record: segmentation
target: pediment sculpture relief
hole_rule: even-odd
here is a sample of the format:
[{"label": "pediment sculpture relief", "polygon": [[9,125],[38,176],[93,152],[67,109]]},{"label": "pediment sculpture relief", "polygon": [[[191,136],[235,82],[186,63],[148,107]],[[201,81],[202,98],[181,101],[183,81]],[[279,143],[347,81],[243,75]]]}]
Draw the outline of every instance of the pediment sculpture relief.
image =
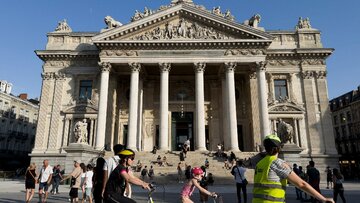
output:
[{"label": "pediment sculpture relief", "polygon": [[133,37],[131,40],[157,40],[178,39],[232,39],[234,38],[229,36],[215,30],[214,28],[205,26],[195,22],[196,23],[190,22],[182,18],[178,23],[168,22],[163,26],[160,26],[152,30]]}]

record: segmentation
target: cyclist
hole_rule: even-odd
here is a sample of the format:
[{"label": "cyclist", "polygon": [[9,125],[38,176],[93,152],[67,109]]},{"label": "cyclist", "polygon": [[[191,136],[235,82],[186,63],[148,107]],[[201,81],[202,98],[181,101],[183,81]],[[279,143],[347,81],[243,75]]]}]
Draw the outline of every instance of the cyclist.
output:
[{"label": "cyclist", "polygon": [[216,193],[212,192],[210,192],[202,187],[201,187],[199,182],[201,181],[204,175],[204,173],[202,169],[198,167],[195,167],[191,170],[192,178],[187,181],[183,187],[181,193],[181,199],[182,203],[193,203],[193,202],[190,198],[192,194],[195,189],[195,187],[199,189],[202,193],[207,195],[210,196],[215,197],[217,196]]},{"label": "cyclist", "polygon": [[132,175],[129,175],[129,167],[133,164],[135,157],[135,152],[130,149],[124,149],[119,154],[120,159],[119,164],[113,171],[110,175],[109,179],[107,182],[104,195],[105,203],[119,203],[117,202],[126,203],[136,203],[135,201],[129,198],[124,196],[124,194],[126,189],[126,185],[129,183],[141,186],[145,189],[151,190],[149,184]]}]

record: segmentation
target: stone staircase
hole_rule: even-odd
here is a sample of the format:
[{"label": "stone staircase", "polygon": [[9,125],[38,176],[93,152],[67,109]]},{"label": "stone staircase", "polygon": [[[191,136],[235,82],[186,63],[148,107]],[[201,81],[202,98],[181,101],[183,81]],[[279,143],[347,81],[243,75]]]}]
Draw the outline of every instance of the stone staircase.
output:
[{"label": "stone staircase", "polygon": [[[143,167],[146,165],[148,170],[152,164],[155,174],[153,181],[162,184],[177,183],[177,166],[180,161],[179,156],[180,152],[158,152],[157,154],[153,154],[150,152],[137,152],[136,155],[135,161],[133,165],[135,167],[138,160],[142,163]],[[229,170],[224,168],[224,164],[225,158],[213,156],[215,152],[204,151],[206,152],[195,151],[191,151],[187,153],[187,158],[185,158],[185,162],[182,162],[182,168],[184,173],[185,167],[185,163],[194,167],[199,167],[203,165],[207,157],[210,165],[206,172],[212,173],[216,184],[234,184],[234,179]],[[247,159],[247,170],[245,175],[248,181],[251,182],[253,181],[254,171],[250,163],[250,160],[253,160],[257,152],[236,152],[236,157],[240,159]],[[168,165],[163,166],[159,166],[156,161],[159,154],[162,158],[166,155]],[[135,172],[136,176],[141,177],[140,172]],[[230,155],[230,152],[226,153]],[[184,180],[185,178],[184,174],[183,176]],[[150,179],[145,179],[148,181]]]}]

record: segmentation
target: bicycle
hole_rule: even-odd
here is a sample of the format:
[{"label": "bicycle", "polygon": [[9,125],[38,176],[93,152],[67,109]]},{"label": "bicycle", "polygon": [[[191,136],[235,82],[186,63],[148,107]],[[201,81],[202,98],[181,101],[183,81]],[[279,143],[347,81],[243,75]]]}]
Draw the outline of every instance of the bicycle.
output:
[{"label": "bicycle", "polygon": [[[148,199],[147,203],[154,203],[152,196],[153,192],[155,192],[156,188],[161,187],[159,186],[161,185],[157,185],[153,183],[150,184],[150,189],[151,189],[148,194]],[[161,186],[163,189],[163,202],[165,198],[165,187],[166,186],[162,185]]]}]

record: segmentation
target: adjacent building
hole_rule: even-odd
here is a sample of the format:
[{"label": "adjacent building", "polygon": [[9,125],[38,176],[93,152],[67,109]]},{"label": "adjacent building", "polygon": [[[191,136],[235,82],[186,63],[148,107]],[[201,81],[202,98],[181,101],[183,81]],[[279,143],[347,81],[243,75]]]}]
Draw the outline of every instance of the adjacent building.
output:
[{"label": "adjacent building", "polygon": [[37,50],[36,54],[43,62],[41,102],[36,136],[35,147],[31,154],[33,160],[40,163],[44,157],[54,157],[60,164],[68,160],[68,148],[71,143],[86,144],[95,152],[100,152],[105,148],[110,148],[117,143],[121,143],[132,149],[140,151],[150,151],[155,146],[164,151],[178,151],[185,140],[190,139],[192,150],[215,150],[218,143],[224,144],[225,150],[242,151],[257,151],[265,135],[279,132],[280,125],[284,123],[290,135],[284,141],[299,149],[303,166],[312,158],[321,166],[338,164],[328,101],[326,74],[326,58],[333,53],[333,48],[323,48],[319,30],[312,28],[308,18],[300,18],[294,30],[267,30],[259,25],[261,17],[257,14],[242,23],[236,21],[230,11],[221,11],[219,6],[210,10],[189,0],[174,0],[168,5],[162,6],[156,10],[145,8],[143,12],[136,11],[130,22],[124,25],[109,16],[105,17],[106,28],[98,32],[73,32],[65,20],[60,22],[54,32],[47,33],[48,41],[45,50]]},{"label": "adjacent building", "polygon": [[27,94],[21,94],[18,96],[11,95],[11,90],[12,84],[2,80],[0,82],[0,149],[1,169],[12,167],[24,166],[24,161],[28,159],[28,155],[32,150],[34,145],[39,108],[38,101],[34,100],[27,100]]},{"label": "adjacent building", "polygon": [[341,170],[345,176],[353,178],[355,177],[359,177],[360,159],[360,85],[357,90],[353,90],[345,94],[335,98],[330,101],[330,107],[332,114],[332,119],[334,128],[336,148],[341,156],[340,161]]}]

